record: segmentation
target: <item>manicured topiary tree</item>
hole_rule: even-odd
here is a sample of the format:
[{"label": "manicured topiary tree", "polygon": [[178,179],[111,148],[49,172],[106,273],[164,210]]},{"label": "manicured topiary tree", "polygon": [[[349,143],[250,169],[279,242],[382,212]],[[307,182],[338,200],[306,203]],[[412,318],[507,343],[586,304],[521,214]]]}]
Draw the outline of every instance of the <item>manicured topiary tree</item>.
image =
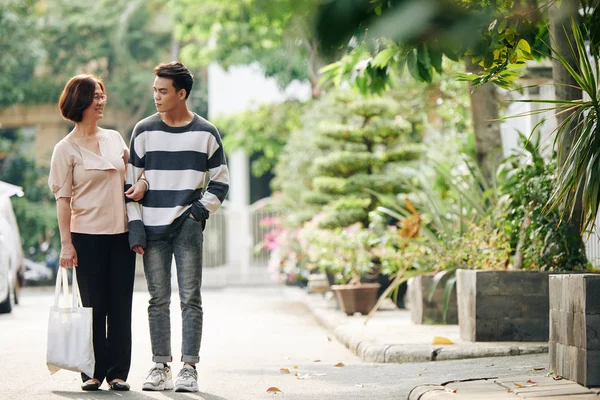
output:
[{"label": "manicured topiary tree", "polygon": [[378,206],[378,199],[372,192],[383,194],[401,193],[404,189],[400,183],[394,164],[415,160],[419,155],[419,148],[413,144],[408,143],[411,130],[411,126],[400,114],[411,110],[401,110],[398,104],[393,99],[384,97],[357,97],[342,93],[336,96],[337,114],[317,126],[317,143],[322,152],[315,157],[312,174],[312,190],[304,196],[306,200],[321,204],[321,210],[325,215],[320,221],[320,228],[332,228],[348,226],[360,222],[366,227],[368,223],[368,214]]}]

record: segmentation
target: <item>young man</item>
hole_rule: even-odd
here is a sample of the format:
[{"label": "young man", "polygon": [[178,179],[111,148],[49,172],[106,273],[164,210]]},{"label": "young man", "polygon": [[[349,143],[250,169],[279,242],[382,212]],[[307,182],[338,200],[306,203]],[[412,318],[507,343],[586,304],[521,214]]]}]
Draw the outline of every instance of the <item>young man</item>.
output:
[{"label": "young man", "polygon": [[[172,361],[170,322],[171,272],[172,256],[175,258],[183,325],[182,336],[182,361],[184,365],[176,378],[175,391],[198,392],[196,364],[199,360],[199,353],[203,323],[201,295],[203,229],[210,213],[214,213],[222,203],[228,191],[229,174],[220,135],[212,124],[188,109],[186,103],[193,85],[193,76],[185,66],[178,62],[158,65],[155,69],[154,96],[157,113],[139,122],[135,127],[131,138],[129,166],[127,170],[127,185],[134,185],[144,174],[149,186],[142,203],[128,202],[129,234],[131,248],[137,253],[143,255],[144,267],[150,298],[148,310],[154,367],[150,370],[142,390],[173,390],[172,373],[167,363]],[[206,174],[210,180],[207,189],[203,192]]]}]

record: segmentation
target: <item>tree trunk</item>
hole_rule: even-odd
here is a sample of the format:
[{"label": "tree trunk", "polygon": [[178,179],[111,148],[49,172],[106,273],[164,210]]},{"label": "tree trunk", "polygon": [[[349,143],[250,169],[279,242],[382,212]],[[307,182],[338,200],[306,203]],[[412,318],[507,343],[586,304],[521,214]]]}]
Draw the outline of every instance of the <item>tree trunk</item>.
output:
[{"label": "tree trunk", "polygon": [[[494,179],[496,170],[503,158],[498,106],[496,98],[496,86],[492,83],[487,83],[476,87],[471,86],[470,98],[475,141],[476,160],[484,176],[488,183],[492,183]],[[481,70],[469,60],[465,60],[466,68],[468,72],[478,73]]]},{"label": "tree trunk", "polygon": [[[549,16],[550,22],[551,44],[552,48],[561,55],[577,70],[579,63],[571,47],[574,42],[574,38],[571,26],[571,18],[579,19],[578,10],[580,6],[579,0],[564,0],[559,8],[554,4],[550,9]],[[553,79],[555,87],[555,98],[563,100],[577,100],[583,98],[582,90],[577,88],[577,84],[573,78],[560,62],[554,59],[553,62]],[[576,203],[571,216],[568,220],[569,228],[572,235],[581,237],[582,219],[582,193],[579,189],[576,198]],[[558,161],[559,173],[572,146],[574,137],[572,130],[570,135],[566,135],[561,143],[557,143],[561,151],[561,157]],[[570,115],[566,112],[562,112],[556,116],[558,126]]]}]

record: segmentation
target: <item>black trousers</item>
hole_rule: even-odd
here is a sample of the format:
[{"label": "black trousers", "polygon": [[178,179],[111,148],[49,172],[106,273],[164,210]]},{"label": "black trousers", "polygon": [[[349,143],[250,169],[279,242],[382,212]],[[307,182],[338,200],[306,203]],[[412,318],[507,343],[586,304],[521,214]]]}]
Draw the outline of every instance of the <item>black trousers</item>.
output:
[{"label": "black trousers", "polygon": [[[72,240],[78,259],[77,275],[83,306],[93,308],[93,340],[95,359],[95,368],[94,377],[101,382],[106,378],[108,382],[118,378],[126,380],[130,369],[132,336],[131,331],[131,319],[132,301],[135,271],[135,253],[129,249],[128,233],[109,235],[100,235],[72,233]],[[90,378],[82,373],[82,379],[84,382]]]}]

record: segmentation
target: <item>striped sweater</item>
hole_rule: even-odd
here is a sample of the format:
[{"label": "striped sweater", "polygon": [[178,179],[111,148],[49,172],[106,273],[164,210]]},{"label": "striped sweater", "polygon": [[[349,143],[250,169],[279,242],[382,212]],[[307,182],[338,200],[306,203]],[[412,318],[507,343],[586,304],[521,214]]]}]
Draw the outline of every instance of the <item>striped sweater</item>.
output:
[{"label": "striped sweater", "polygon": [[[128,201],[126,205],[129,224],[129,239],[131,247],[138,245],[146,246],[146,242],[165,238],[172,232],[176,230],[190,213],[199,221],[204,221],[217,210],[224,200],[229,188],[229,174],[219,131],[209,122],[195,114],[193,119],[188,125],[181,127],[172,127],[162,122],[159,112],[138,122],[133,131],[130,144],[130,155],[125,188],[126,190],[137,182],[143,173],[150,186],[141,202]],[[205,179],[207,174],[210,180],[204,193]]]}]

